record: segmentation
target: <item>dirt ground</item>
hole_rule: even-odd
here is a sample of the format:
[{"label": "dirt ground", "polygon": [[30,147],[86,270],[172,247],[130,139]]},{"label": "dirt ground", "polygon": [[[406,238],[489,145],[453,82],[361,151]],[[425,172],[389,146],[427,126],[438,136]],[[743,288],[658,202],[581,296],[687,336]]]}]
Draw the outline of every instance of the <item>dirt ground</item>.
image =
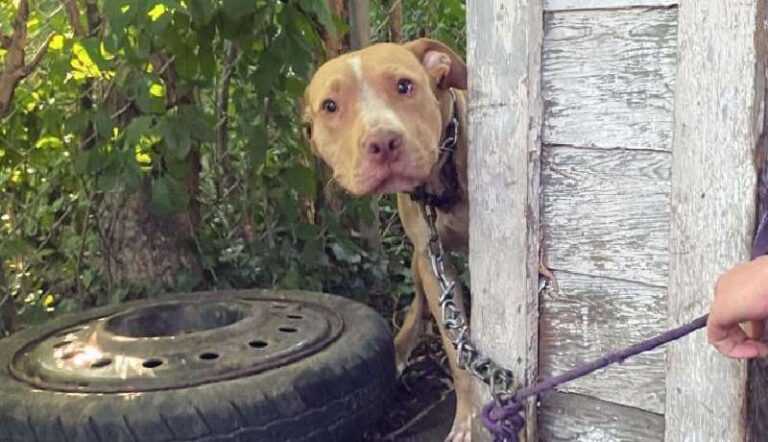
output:
[{"label": "dirt ground", "polygon": [[442,442],[450,429],[455,405],[455,397],[444,351],[437,335],[433,331],[417,348],[411,357],[410,362],[398,382],[392,402],[385,415],[376,426],[365,435],[363,442],[397,441],[402,442]]}]

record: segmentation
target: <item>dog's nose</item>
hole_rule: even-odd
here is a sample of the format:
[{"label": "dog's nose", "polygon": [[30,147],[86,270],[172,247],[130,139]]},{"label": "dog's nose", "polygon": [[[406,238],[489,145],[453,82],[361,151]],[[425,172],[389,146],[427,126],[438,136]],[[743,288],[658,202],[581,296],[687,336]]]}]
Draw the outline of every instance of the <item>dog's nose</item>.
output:
[{"label": "dog's nose", "polygon": [[363,148],[367,156],[373,160],[382,163],[395,161],[399,155],[403,142],[403,137],[399,132],[392,130],[378,130],[368,134],[363,141]]}]

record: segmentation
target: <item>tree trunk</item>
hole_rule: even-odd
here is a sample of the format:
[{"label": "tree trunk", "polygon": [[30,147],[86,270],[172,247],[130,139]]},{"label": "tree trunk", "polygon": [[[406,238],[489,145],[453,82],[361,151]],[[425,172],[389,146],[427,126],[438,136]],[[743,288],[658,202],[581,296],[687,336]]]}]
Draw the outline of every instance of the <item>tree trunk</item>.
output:
[{"label": "tree trunk", "polygon": [[402,13],[403,12],[402,5],[402,0],[385,0],[384,3],[385,8],[387,8],[388,14],[389,41],[396,43],[402,42],[402,26],[403,22]]},{"label": "tree trunk", "polygon": [[350,28],[350,50],[356,50],[366,47],[370,42],[370,22],[369,18],[370,14],[369,0],[350,0],[348,5]]},{"label": "tree trunk", "polygon": [[[119,287],[160,289],[165,290],[178,288],[180,277],[186,275],[194,280],[201,279],[202,269],[196,245],[196,232],[200,217],[198,198],[201,167],[199,145],[193,144],[187,159],[187,175],[184,182],[184,189],[188,196],[189,206],[181,212],[171,215],[161,215],[151,209],[152,177],[144,177],[138,192],[106,196],[97,218],[101,236],[107,274],[111,289]],[[165,56],[156,55],[151,58],[156,72],[160,73],[166,85],[166,99],[169,106],[180,106],[192,104],[195,99],[191,89],[182,89],[178,86],[174,63]],[[117,123],[125,127],[135,114]]]},{"label": "tree trunk", "polygon": [[[324,29],[321,32],[324,39],[327,57],[330,59],[337,56],[345,51],[344,45],[344,41],[339,35],[330,33]],[[344,0],[327,0],[328,7],[334,15],[341,18],[345,18],[347,14]]]}]

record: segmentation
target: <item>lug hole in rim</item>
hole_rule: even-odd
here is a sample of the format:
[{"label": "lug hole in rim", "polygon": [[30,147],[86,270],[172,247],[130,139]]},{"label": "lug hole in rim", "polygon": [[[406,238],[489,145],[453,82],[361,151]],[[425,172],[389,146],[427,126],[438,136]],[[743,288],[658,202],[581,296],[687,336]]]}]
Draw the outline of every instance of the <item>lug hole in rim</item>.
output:
[{"label": "lug hole in rim", "polygon": [[280,331],[286,333],[294,333],[298,331],[299,330],[293,327],[288,327],[284,326],[277,329]]},{"label": "lug hole in rim", "polygon": [[52,346],[55,349],[59,349],[69,345],[73,343],[75,341],[67,340],[66,341],[62,341],[57,343]]},{"label": "lug hole in rim", "polygon": [[164,364],[165,363],[161,360],[152,358],[154,359],[149,359],[145,360],[142,364],[143,367],[148,368],[156,368]]},{"label": "lug hole in rim", "polygon": [[221,356],[217,353],[211,352],[207,352],[199,355],[200,360],[205,360],[209,361],[218,359]]},{"label": "lug hole in rim", "polygon": [[248,343],[250,347],[258,349],[261,349],[266,347],[270,344],[267,342],[260,340],[253,340]]},{"label": "lug hole in rim", "polygon": [[293,319],[302,319],[305,317],[301,315],[291,314],[286,316],[288,317],[286,318]]},{"label": "lug hole in rim", "polygon": [[90,368],[94,369],[107,367],[108,366],[112,364],[112,359],[108,358],[101,358],[91,364]]}]

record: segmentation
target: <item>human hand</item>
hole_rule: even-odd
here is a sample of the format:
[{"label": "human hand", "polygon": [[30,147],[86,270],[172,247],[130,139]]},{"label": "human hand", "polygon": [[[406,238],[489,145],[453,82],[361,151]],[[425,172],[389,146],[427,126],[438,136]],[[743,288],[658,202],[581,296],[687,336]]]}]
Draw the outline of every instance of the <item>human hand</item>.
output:
[{"label": "human hand", "polygon": [[[764,320],[768,318],[768,255],[749,262],[738,265],[720,276],[716,284],[714,299],[707,324],[707,336],[710,343],[720,352],[732,358],[748,358],[768,356],[768,345],[760,341],[763,333]],[[746,330],[741,327],[742,322],[747,322]]]}]

